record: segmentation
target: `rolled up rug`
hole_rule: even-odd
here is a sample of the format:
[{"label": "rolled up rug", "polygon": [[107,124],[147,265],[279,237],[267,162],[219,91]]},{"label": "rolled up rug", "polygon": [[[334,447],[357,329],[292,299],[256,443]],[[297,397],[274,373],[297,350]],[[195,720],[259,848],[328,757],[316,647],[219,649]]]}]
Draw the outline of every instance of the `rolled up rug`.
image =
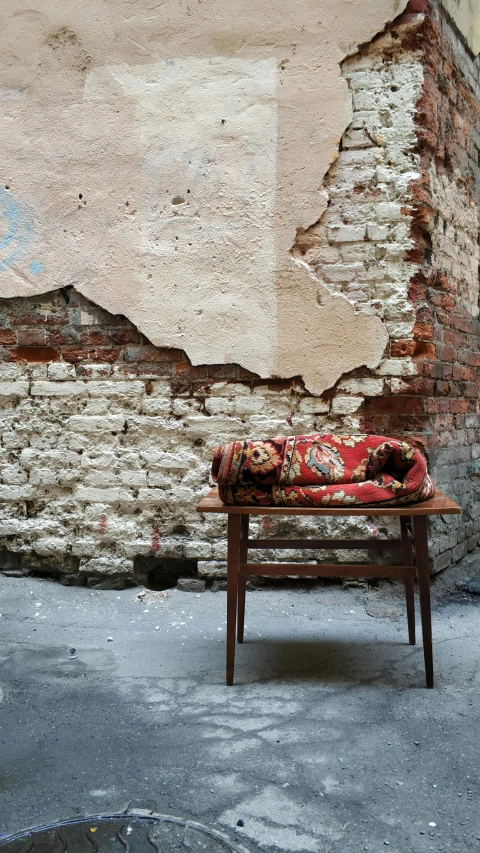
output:
[{"label": "rolled up rug", "polygon": [[400,440],[374,435],[324,435],[314,434],[262,440],[256,439],[237,440],[215,449],[212,466],[212,478],[218,484],[220,499],[227,505],[294,506],[334,506],[379,504],[392,505],[411,503],[427,499],[435,494],[435,487],[428,473],[425,460],[419,450]]}]

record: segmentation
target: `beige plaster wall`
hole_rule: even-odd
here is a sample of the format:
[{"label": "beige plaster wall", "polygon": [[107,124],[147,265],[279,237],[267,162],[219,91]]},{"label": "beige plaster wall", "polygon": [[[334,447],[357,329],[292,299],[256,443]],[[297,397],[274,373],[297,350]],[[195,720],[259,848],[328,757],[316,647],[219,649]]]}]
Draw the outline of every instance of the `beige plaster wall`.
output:
[{"label": "beige plaster wall", "polygon": [[475,57],[480,53],[480,5],[479,0],[441,0],[442,4],[452,17],[460,31],[464,36]]},{"label": "beige plaster wall", "polygon": [[347,371],[361,365],[378,366],[388,337],[380,318],[357,310],[345,296],[331,293],[289,254],[298,232],[320,219],[329,201],[322,180],[338,153],[338,143],[351,118],[351,96],[340,71],[340,62],[405,8],[407,0],[307,0],[234,3],[230,0],[214,0],[188,5],[141,0],[37,1],[34,8],[24,0],[6,0],[0,12],[0,57],[2,182],[0,188],[0,296],[29,295],[69,285],[109,311],[126,315],[154,344],[184,348],[194,363],[236,362],[262,376],[302,374],[310,391],[320,393]]}]

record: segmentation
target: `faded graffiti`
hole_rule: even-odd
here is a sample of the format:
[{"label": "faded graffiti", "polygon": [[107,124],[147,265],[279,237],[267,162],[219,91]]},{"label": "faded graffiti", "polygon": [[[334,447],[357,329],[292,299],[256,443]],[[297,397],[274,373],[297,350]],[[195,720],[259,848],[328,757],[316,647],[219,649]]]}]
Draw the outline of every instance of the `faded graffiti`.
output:
[{"label": "faded graffiti", "polygon": [[[27,205],[13,199],[7,187],[0,187],[0,271],[6,271],[16,266],[26,255],[31,245],[33,232],[33,215]],[[36,275],[42,272],[43,266],[40,261],[32,261],[28,269],[31,273]]]}]

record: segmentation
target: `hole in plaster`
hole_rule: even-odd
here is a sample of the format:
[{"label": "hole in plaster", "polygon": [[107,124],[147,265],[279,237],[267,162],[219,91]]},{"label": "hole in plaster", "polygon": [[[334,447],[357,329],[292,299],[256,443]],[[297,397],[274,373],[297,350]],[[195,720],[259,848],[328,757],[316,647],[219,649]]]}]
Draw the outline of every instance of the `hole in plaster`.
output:
[{"label": "hole in plaster", "polygon": [[9,190],[10,189],[10,185],[6,184],[5,186],[5,190]]},{"label": "hole in plaster", "polygon": [[183,197],[179,196],[174,196],[171,201],[172,205],[177,205],[182,204],[186,201],[185,200]]},{"label": "hole in plaster", "polygon": [[221,124],[224,125],[226,124],[226,120],[225,119],[221,119]]},{"label": "hole in plaster", "polygon": [[190,189],[187,189],[187,194],[190,194],[191,190],[190,192]]},{"label": "hole in plaster", "polygon": [[80,200],[83,199],[83,194],[81,193],[79,193],[78,197]]},{"label": "hole in plaster", "polygon": [[197,560],[193,559],[181,558],[138,557],[134,559],[134,577],[144,584],[148,589],[159,591],[176,587],[178,578],[183,577],[197,577]]}]

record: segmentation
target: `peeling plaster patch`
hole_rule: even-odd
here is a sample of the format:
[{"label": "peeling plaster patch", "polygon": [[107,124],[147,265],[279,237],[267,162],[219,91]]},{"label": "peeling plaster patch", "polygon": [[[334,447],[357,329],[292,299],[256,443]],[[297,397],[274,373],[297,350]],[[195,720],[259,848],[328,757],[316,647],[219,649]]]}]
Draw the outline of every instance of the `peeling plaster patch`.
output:
[{"label": "peeling plaster patch", "polygon": [[[109,312],[127,315],[155,344],[185,348],[194,363],[237,362],[262,376],[302,374],[314,393],[334,384],[344,366],[338,358],[338,340],[354,341],[344,361],[352,366],[379,363],[378,324],[374,317],[360,320],[345,300],[328,294],[319,306],[309,273],[295,267],[289,254],[297,229],[319,219],[328,201],[321,181],[338,153],[338,143],[351,117],[350,95],[339,66],[344,57],[369,41],[407,5],[405,0],[322,0],[320,15],[317,0],[288,4],[273,0],[268,9],[250,0],[241,9],[231,1],[207,0],[195,7],[161,6],[153,14],[148,0],[126,3],[115,0],[86,0],[86,5],[69,0],[59,6],[39,0],[40,11],[30,10],[28,0],[17,0],[14,14],[1,13],[0,48],[7,61],[0,74],[4,135],[2,145],[4,173],[15,179],[15,200],[32,208],[35,235],[25,267],[40,261],[49,275],[31,274],[18,267],[0,271],[2,297],[39,293],[70,285]],[[111,76],[100,100],[92,92],[103,74]],[[189,239],[198,223],[203,238]],[[196,201],[198,218],[188,216]],[[184,241],[184,253],[173,245]],[[165,59],[166,45],[173,62]],[[195,195],[190,184],[196,175]]]},{"label": "peeling plaster patch", "polygon": [[[409,235],[411,218],[406,212],[411,203],[410,185],[419,177],[416,146],[415,112],[423,81],[423,66],[410,51],[405,52],[398,41],[385,32],[359,54],[349,57],[342,65],[342,72],[349,85],[353,102],[353,118],[342,139],[338,157],[329,170],[324,183],[329,196],[328,206],[320,219],[307,230],[299,229],[291,254],[296,262],[309,269],[316,281],[318,302],[328,316],[322,319],[332,338],[343,342],[337,347],[338,365],[331,364],[330,378],[341,365],[345,372],[363,363],[372,368],[378,367],[388,338],[401,339],[411,337],[416,314],[408,296],[410,280],[416,266],[404,259],[412,243]],[[339,308],[331,304],[332,295],[343,295],[352,306],[350,313],[344,305],[342,321],[337,314]],[[323,382],[328,382],[325,368],[331,353],[323,353],[319,371],[325,371],[323,378],[318,378],[317,394]],[[406,28],[415,28],[424,19],[420,16]],[[311,389],[312,378],[303,370],[307,385]],[[319,340],[319,331],[310,339]]]},{"label": "peeling plaster patch", "polygon": [[444,272],[458,283],[457,296],[463,300],[474,317],[479,315],[479,267],[480,261],[479,238],[479,213],[477,205],[472,201],[467,188],[458,173],[455,180],[451,180],[446,174],[438,174],[433,167],[430,173],[432,195],[439,213],[439,221],[431,231],[433,261],[438,272]]},{"label": "peeling plaster patch", "polygon": [[[273,58],[257,61],[224,57],[173,59],[150,66],[98,68],[88,76],[85,92],[87,100],[116,104],[120,110],[125,102],[135,103],[135,118],[141,163],[141,187],[138,194],[139,265],[134,272],[138,287],[129,290],[127,315],[155,344],[185,349],[195,364],[207,361],[219,363],[232,361],[232,339],[214,331],[229,328],[235,337],[234,359],[250,370],[267,375],[274,371],[276,355],[275,257],[273,223],[275,197],[277,126],[276,63]],[[208,359],[204,349],[208,340]]]}]

